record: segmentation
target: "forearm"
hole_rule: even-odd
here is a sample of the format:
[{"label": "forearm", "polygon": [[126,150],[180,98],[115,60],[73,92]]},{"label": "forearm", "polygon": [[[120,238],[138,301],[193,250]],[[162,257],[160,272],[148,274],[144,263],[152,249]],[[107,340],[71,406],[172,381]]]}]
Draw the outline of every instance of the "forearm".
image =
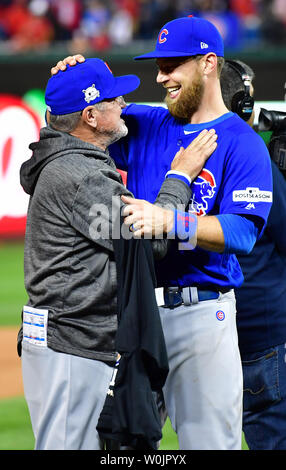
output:
[{"label": "forearm", "polygon": [[209,216],[199,217],[195,214],[189,213],[183,211],[173,210],[171,216],[165,219],[167,222],[165,226],[165,230],[167,233],[167,238],[174,238],[178,241],[191,243],[194,249],[197,246],[209,251],[223,252],[225,247],[223,230],[219,221],[215,216]]},{"label": "forearm", "polygon": [[194,246],[198,246],[209,251],[242,254],[247,254],[251,252],[258,236],[258,222],[243,216],[236,214],[219,214],[215,216],[210,216],[198,217],[192,214],[174,212],[175,215],[172,220],[171,226],[170,234],[173,232],[176,238],[182,239],[185,233],[189,233],[192,238],[192,242]]},{"label": "forearm", "polygon": [[164,181],[158,194],[154,204],[161,206],[159,207],[179,208],[183,211],[189,203],[192,193],[190,186],[190,184],[187,184],[181,180],[176,178],[168,178],[164,180]]},{"label": "forearm", "polygon": [[160,239],[162,235],[169,240],[175,240],[188,244],[188,249],[193,249],[198,246],[208,251],[232,253],[235,254],[246,254],[251,251],[257,239],[259,220],[252,220],[248,217],[237,214],[219,214],[216,216],[199,216],[174,207],[169,208],[153,205],[146,201],[134,199],[122,196],[122,201],[129,205],[124,210],[125,219],[124,223],[130,227],[136,237],[151,236],[155,239]]},{"label": "forearm", "polygon": [[224,235],[221,225],[217,217],[213,216],[206,216],[202,217],[197,217],[197,246],[206,250],[210,251],[219,252],[223,252],[225,248],[225,244]]}]

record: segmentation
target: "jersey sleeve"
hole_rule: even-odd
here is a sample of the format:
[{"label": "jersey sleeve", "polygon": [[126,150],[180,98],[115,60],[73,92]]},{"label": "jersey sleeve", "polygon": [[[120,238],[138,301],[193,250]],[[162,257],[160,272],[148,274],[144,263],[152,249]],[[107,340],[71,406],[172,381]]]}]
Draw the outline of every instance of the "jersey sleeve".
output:
[{"label": "jersey sleeve", "polygon": [[221,225],[224,236],[225,246],[224,253],[246,254],[250,253],[257,239],[258,229],[253,221],[248,219],[247,217],[236,214],[219,214],[215,217],[217,217]]},{"label": "jersey sleeve", "polygon": [[247,216],[254,221],[257,226],[260,237],[265,227],[272,203],[272,177],[271,162],[267,147],[261,137],[254,132],[246,132],[233,138],[232,147],[227,157],[223,182],[219,190],[220,208],[220,214],[237,214]]}]

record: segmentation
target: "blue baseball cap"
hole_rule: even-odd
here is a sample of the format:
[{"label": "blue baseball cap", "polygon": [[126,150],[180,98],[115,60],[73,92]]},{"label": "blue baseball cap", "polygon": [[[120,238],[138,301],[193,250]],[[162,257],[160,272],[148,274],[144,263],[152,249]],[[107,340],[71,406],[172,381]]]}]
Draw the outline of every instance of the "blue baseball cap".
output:
[{"label": "blue baseball cap", "polygon": [[138,88],[141,80],[135,75],[128,75],[117,77],[114,76],[107,63],[100,59],[96,58],[91,58],[72,66],[68,65],[66,71],[60,71],[49,79],[45,93],[45,100],[47,107],[51,114],[56,115],[62,115],[71,113],[82,110],[88,106],[110,98],[115,98],[131,92]]},{"label": "blue baseball cap", "polygon": [[213,24],[205,19],[191,16],[175,19],[165,24],[160,31],[158,37],[155,50],[151,52],[133,58],[136,60],[156,58],[177,57],[189,56],[205,54],[212,52],[219,56],[224,56],[224,45],[221,35]]}]

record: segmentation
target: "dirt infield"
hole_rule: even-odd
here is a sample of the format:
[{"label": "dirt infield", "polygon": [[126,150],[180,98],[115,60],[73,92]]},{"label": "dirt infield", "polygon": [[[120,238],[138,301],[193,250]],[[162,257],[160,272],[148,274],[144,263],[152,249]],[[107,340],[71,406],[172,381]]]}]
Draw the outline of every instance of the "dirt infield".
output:
[{"label": "dirt infield", "polygon": [[0,398],[8,398],[23,395],[23,387],[21,373],[21,361],[17,354],[17,338],[18,328],[10,327],[2,327],[0,330]]}]

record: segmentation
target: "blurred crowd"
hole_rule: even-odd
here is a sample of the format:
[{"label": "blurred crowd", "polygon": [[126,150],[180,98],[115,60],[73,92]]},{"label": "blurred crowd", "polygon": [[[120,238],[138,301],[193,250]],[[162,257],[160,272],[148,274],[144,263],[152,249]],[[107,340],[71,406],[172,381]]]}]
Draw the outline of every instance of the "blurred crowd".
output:
[{"label": "blurred crowd", "polygon": [[260,43],[270,43],[283,46],[286,41],[286,0],[81,0],[0,0],[0,43],[13,52],[21,52],[29,50],[52,47],[55,42],[64,42],[68,45],[71,52],[84,52],[88,50],[104,51],[114,46],[126,46],[137,40],[146,40],[156,38],[158,31],[164,23],[174,18],[191,14],[198,16],[204,16],[214,22],[224,37],[226,46],[233,47],[243,47],[243,39],[250,45]]}]

